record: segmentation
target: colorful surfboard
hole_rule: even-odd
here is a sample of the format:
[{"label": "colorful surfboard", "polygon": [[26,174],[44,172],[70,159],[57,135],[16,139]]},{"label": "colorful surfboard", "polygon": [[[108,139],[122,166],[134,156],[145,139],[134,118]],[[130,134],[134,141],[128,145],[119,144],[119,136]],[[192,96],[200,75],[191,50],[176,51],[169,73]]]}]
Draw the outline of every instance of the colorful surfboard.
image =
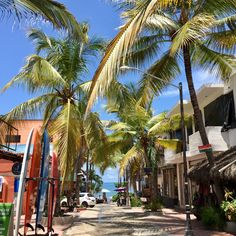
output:
[{"label": "colorful surfboard", "polygon": [[31,160],[31,164],[27,189],[26,202],[25,222],[24,227],[24,235],[26,235],[29,226],[32,230],[34,230],[31,224],[30,225],[31,220],[34,210],[37,195],[37,191],[39,180],[40,165],[41,157],[41,137],[38,130],[34,133],[34,145],[33,152]]},{"label": "colorful surfboard", "polygon": [[16,210],[16,222],[15,227],[14,236],[18,236],[19,227],[20,225],[20,221],[22,210],[23,197],[25,189],[25,184],[27,171],[28,163],[30,156],[30,150],[32,137],[34,130],[35,129],[31,129],[31,130],[28,137],[25,149],[23,161],[21,169],[20,179],[18,193],[17,197]]},{"label": "colorful surfboard", "polygon": [[44,228],[41,224],[42,217],[44,209],[48,184],[49,168],[49,162],[50,154],[49,156],[50,146],[50,140],[47,131],[44,131],[43,137],[42,154],[41,162],[40,177],[38,192],[37,199],[36,219],[35,232],[37,235],[37,228],[39,228],[43,230],[44,232]]},{"label": "colorful surfboard", "polygon": [[58,167],[58,162],[56,154],[53,151],[53,154],[51,164],[51,172],[49,188],[48,201],[48,234],[53,231],[52,227],[52,223],[53,217],[55,210],[56,202],[58,187],[59,178]]}]

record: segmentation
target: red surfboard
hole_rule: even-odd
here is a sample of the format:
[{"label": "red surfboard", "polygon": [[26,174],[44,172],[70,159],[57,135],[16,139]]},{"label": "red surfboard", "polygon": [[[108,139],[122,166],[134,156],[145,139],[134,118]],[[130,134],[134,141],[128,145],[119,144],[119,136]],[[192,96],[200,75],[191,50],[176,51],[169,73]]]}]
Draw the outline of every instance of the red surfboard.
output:
[{"label": "red surfboard", "polygon": [[58,166],[58,162],[56,154],[53,151],[53,155],[51,161],[51,171],[49,187],[48,202],[48,234],[53,231],[52,227],[52,223],[53,217],[55,211],[57,194],[58,188],[59,179]]},{"label": "red surfboard", "polygon": [[39,174],[40,170],[41,150],[41,137],[38,130],[36,130],[34,137],[34,145],[33,152],[31,160],[31,164],[27,188],[26,199],[26,207],[25,218],[24,231],[24,235],[26,235],[29,226],[33,231],[33,228],[31,224],[30,225],[31,220],[34,210],[35,203],[37,195],[38,181]]}]

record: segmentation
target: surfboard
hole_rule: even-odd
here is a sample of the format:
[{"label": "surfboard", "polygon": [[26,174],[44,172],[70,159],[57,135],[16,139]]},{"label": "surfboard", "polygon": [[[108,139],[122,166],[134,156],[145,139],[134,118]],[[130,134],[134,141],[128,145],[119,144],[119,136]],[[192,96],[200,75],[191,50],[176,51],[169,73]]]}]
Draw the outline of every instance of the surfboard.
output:
[{"label": "surfboard", "polygon": [[51,171],[50,182],[51,182],[49,185],[48,204],[48,227],[47,225],[48,230],[48,234],[53,231],[54,231],[52,228],[52,223],[53,217],[55,210],[56,202],[58,187],[59,178],[58,167],[58,162],[56,154],[53,151],[53,154],[51,164]]},{"label": "surfboard", "polygon": [[42,217],[44,209],[48,184],[49,166],[49,162],[50,154],[49,156],[50,148],[50,142],[49,137],[47,131],[44,131],[43,137],[42,154],[41,162],[40,177],[38,192],[37,199],[36,219],[35,232],[37,235],[37,228],[39,228],[45,231],[43,226],[41,224]]},{"label": "surfboard", "polygon": [[26,235],[29,226],[33,231],[34,230],[33,226],[30,224],[31,220],[34,210],[37,194],[38,183],[39,181],[38,179],[40,170],[41,150],[41,137],[38,130],[36,130],[34,134],[34,145],[33,152],[31,160],[31,164],[27,189],[26,202],[25,222],[24,227],[24,235]]},{"label": "surfboard", "polygon": [[32,137],[34,130],[33,128],[32,128],[29,134],[26,144],[21,170],[19,185],[18,193],[17,197],[16,208],[16,221],[15,225],[14,236],[18,236],[19,227],[20,225],[20,221],[22,210],[23,196],[25,189],[25,184],[27,171],[28,163],[30,156],[30,150]]}]

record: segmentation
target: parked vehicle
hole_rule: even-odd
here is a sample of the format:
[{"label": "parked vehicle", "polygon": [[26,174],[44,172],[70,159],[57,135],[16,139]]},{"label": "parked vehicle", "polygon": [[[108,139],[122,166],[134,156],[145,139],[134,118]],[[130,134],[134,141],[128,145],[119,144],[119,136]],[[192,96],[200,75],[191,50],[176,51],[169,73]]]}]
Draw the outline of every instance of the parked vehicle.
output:
[{"label": "parked vehicle", "polygon": [[[80,203],[81,205],[87,208],[87,207],[91,207],[91,208],[95,206],[96,202],[96,200],[94,196],[90,193],[80,193],[80,199],[79,197]],[[67,197],[64,197],[61,201],[61,206],[64,207],[69,207],[71,206],[75,207],[76,205],[76,197],[73,201],[71,198],[68,202]],[[69,201],[69,206],[68,204]]]}]

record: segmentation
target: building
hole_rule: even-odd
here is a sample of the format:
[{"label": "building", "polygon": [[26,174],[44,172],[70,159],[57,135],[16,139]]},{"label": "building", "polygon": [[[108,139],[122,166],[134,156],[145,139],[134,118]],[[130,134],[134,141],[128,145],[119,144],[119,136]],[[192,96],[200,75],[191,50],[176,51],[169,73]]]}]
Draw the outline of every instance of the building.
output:
[{"label": "building", "polygon": [[0,152],[0,202],[6,202],[10,203],[14,202],[14,200],[17,194],[17,186],[19,175],[13,173],[13,169],[17,169],[17,164],[22,162],[25,145],[27,141],[28,135],[32,128],[40,129],[42,125],[42,120],[30,120],[14,121],[11,125],[4,122],[4,121],[0,120],[1,133]]},{"label": "building", "polygon": [[[236,146],[236,119],[235,115],[236,93],[236,75],[227,83],[223,84],[207,84],[202,86],[197,92],[198,101],[202,113],[203,121],[204,121],[209,142],[212,146],[214,156],[229,149],[231,147]],[[165,150],[164,164],[162,168],[163,182],[163,195],[164,201],[167,205],[172,206],[177,204],[182,208],[184,205],[184,172],[182,152],[177,152],[170,150]],[[200,135],[194,121],[193,111],[192,106],[190,101],[184,101],[184,110],[185,114],[190,114],[193,118],[191,127],[186,128],[187,144],[187,165],[189,169],[206,158],[206,154],[199,151],[198,147],[202,145]],[[190,184],[190,195],[192,197],[197,187],[197,182],[191,181]],[[179,113],[180,108],[178,102],[168,114],[171,115]],[[181,131],[176,131],[175,133],[177,138],[181,136]]]}]

